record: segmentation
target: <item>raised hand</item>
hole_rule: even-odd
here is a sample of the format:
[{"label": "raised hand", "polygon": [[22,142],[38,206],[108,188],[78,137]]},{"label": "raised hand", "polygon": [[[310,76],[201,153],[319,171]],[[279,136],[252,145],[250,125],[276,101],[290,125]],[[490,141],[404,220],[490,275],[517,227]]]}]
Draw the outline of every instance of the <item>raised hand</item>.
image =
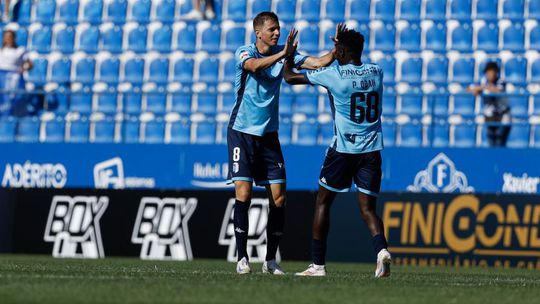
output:
[{"label": "raised hand", "polygon": [[292,28],[289,33],[287,37],[286,43],[284,48],[285,56],[286,57],[292,56],[295,53],[298,43],[296,39],[298,32],[295,28]]},{"label": "raised hand", "polygon": [[336,26],[336,33],[334,37],[331,37],[331,38],[334,43],[334,44],[338,42],[339,37],[340,33],[345,32],[343,31],[347,30],[347,27],[345,23],[338,23]]}]

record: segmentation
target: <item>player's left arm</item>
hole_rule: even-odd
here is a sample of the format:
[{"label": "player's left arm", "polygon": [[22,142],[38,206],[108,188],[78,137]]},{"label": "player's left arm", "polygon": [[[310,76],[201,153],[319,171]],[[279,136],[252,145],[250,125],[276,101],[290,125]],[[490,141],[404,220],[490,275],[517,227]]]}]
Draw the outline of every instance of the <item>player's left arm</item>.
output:
[{"label": "player's left arm", "polygon": [[[330,52],[322,56],[318,57],[307,57],[304,62],[300,66],[300,68],[305,69],[311,70],[315,70],[320,68],[329,66],[335,59],[335,51],[336,51],[335,47]],[[342,31],[346,29],[346,25],[344,23],[340,23],[336,25],[336,33],[334,37],[332,37],[334,44],[337,43],[339,35]]]},{"label": "player's left arm", "polygon": [[289,58],[285,60],[284,67],[284,74],[283,74],[285,81],[289,84],[294,85],[307,84],[311,84],[311,83],[308,79],[305,74],[295,72],[293,69],[294,64],[293,59]]}]

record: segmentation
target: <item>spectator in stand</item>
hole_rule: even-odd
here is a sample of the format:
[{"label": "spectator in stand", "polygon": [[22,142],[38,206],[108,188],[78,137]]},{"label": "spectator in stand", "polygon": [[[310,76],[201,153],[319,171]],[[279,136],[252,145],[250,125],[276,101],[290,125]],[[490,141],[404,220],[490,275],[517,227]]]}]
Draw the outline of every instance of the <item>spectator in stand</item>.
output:
[{"label": "spectator in stand", "polygon": [[204,16],[201,7],[201,3],[203,0],[192,0],[193,6],[193,8],[188,14],[184,15],[185,19],[194,20],[200,20],[204,18],[209,20],[214,19],[216,15],[215,13],[214,4],[214,0],[204,0],[205,3],[205,7]]},{"label": "spectator in stand", "polygon": [[10,112],[14,105],[20,101],[24,95],[20,91],[25,89],[25,84],[23,76],[23,72],[30,70],[32,67],[32,63],[28,58],[25,48],[16,46],[16,35],[14,31],[9,29],[6,29],[3,34],[2,47],[0,50],[0,88],[1,92],[0,97],[0,114]]},{"label": "spectator in stand", "polygon": [[1,1],[1,2],[3,9],[3,10],[0,14],[0,21],[8,22],[13,21],[11,22],[16,22],[18,18],[19,2],[19,0],[5,0]]},{"label": "spectator in stand", "polygon": [[500,80],[500,68],[496,62],[488,62],[484,69],[484,75],[481,80],[481,84],[477,86],[470,86],[467,90],[477,96],[482,94],[482,99],[484,111],[484,115],[487,127],[487,135],[490,147],[505,147],[511,128],[511,116],[509,103],[507,98],[503,95],[505,91],[505,83]]}]

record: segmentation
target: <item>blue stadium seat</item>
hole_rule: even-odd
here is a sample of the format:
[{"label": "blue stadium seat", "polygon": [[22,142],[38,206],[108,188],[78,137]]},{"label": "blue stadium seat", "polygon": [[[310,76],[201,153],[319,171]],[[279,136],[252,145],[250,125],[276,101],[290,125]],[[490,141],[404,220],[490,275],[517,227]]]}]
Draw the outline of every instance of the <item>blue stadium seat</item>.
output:
[{"label": "blue stadium seat", "polygon": [[100,32],[97,26],[89,26],[86,24],[77,26],[77,30],[76,49],[83,52],[90,54],[94,54],[98,52],[99,46]]},{"label": "blue stadium seat", "polygon": [[148,64],[148,74],[145,79],[149,82],[153,82],[159,84],[166,84],[168,81],[169,59],[165,57],[157,57],[155,58],[147,57],[149,61]]},{"label": "blue stadium seat", "polygon": [[289,115],[293,112],[292,108],[294,103],[294,101],[296,94],[293,93],[290,87],[286,86],[281,86],[281,90],[279,102],[279,113],[285,115]]},{"label": "blue stadium seat", "polygon": [[419,90],[415,89],[411,89],[404,93],[400,94],[401,100],[400,113],[407,114],[411,116],[419,116],[423,114],[423,95]]},{"label": "blue stadium seat", "polygon": [[0,117],[0,143],[10,143],[15,141],[15,136],[16,132],[17,122],[13,117]]},{"label": "blue stadium seat", "polygon": [[301,91],[296,91],[296,94],[292,110],[293,113],[304,113],[310,115],[314,115],[318,113],[318,93],[315,88],[311,87]]},{"label": "blue stadium seat", "polygon": [[469,116],[474,116],[475,112],[475,97],[472,95],[468,93],[453,94],[453,114],[458,114],[466,117]]},{"label": "blue stadium seat", "polygon": [[533,128],[533,131],[531,131],[535,134],[533,134],[534,144],[531,146],[535,148],[540,148],[540,128],[538,125],[534,125],[530,127]]},{"label": "blue stadium seat", "polygon": [[441,56],[437,56],[439,57],[434,57],[425,64],[427,64],[426,68],[426,72],[425,81],[433,82],[439,84],[447,83],[448,79],[448,58]]},{"label": "blue stadium seat", "polygon": [[132,89],[127,91],[122,94],[123,106],[124,113],[131,115],[139,115],[142,111],[142,95],[141,88],[139,87],[133,87]]},{"label": "blue stadium seat", "polygon": [[395,28],[392,24],[381,25],[382,26],[372,29],[372,35],[374,35],[374,46],[371,48],[383,51],[393,51],[395,42]]},{"label": "blue stadium seat", "polygon": [[295,123],[293,126],[293,144],[300,145],[312,146],[317,144],[317,140],[318,132],[317,123],[312,119],[307,119],[309,120],[299,123]]},{"label": "blue stadium seat", "polygon": [[530,19],[534,19],[539,20],[540,18],[540,1],[530,0],[526,3],[528,3],[528,18]]},{"label": "blue stadium seat", "polygon": [[[343,21],[345,16],[345,7],[346,1],[337,1],[327,0],[323,3],[325,3],[325,7],[324,12],[323,14],[324,18],[337,22]],[[358,20],[360,19],[356,19],[354,20]]]},{"label": "blue stadium seat", "polygon": [[212,25],[209,27],[205,28],[200,31],[201,39],[201,44],[196,47],[200,50],[212,53],[216,53],[219,52],[220,48],[221,32],[221,28],[217,25]]},{"label": "blue stadium seat", "polygon": [[517,56],[508,60],[504,65],[504,80],[507,82],[519,84],[523,84],[526,82],[527,70],[527,59],[521,56]]},{"label": "blue stadium seat", "polygon": [[236,58],[233,56],[230,57],[222,59],[222,62],[220,62],[220,66],[222,71],[221,76],[220,81],[225,82],[234,82],[236,77],[236,68],[235,70],[236,62]]},{"label": "blue stadium seat", "polygon": [[50,71],[49,76],[50,74],[49,82],[55,82],[61,84],[66,84],[70,82],[71,64],[71,59],[64,57],[55,56],[54,55],[55,59],[50,59]]},{"label": "blue stadium seat", "polygon": [[476,18],[478,19],[489,20],[496,20],[497,18],[497,13],[498,5],[492,0],[476,0]]},{"label": "blue stadium seat", "polygon": [[94,75],[96,64],[96,60],[91,57],[85,57],[83,54],[83,57],[74,60],[75,68],[75,77],[74,81],[79,82],[86,84],[90,84],[94,82]]},{"label": "blue stadium seat", "polygon": [[528,119],[529,115],[529,96],[525,90],[519,90],[512,93],[508,96],[508,102],[511,107],[511,113],[513,117],[518,117]]},{"label": "blue stadium seat", "polygon": [[391,90],[387,87],[386,87],[384,92],[383,94],[382,113],[384,116],[388,115],[392,115],[396,114],[396,96],[397,98],[395,91]]},{"label": "blue stadium seat", "polygon": [[218,112],[227,113],[231,113],[232,110],[235,102],[234,93],[233,89],[226,91],[221,91],[219,95],[218,96]]},{"label": "blue stadium seat", "polygon": [[376,63],[382,68],[384,77],[382,81],[386,84],[392,83],[395,83],[396,79],[396,62],[394,58],[390,55],[386,55],[377,61]]},{"label": "blue stadium seat", "polygon": [[30,24],[30,18],[32,11],[32,4],[33,0],[23,0],[19,1],[21,2],[19,9],[19,19],[18,17],[17,21],[19,24],[24,25]]},{"label": "blue stadium seat", "polygon": [[115,140],[115,129],[116,123],[112,118],[100,120],[93,122],[93,142],[98,143],[113,143]]},{"label": "blue stadium seat", "polygon": [[468,148],[476,146],[476,127],[474,124],[462,123],[451,127],[455,130],[453,130],[453,143],[451,146],[462,148]]},{"label": "blue stadium seat", "polygon": [[116,24],[121,24],[125,23],[126,19],[127,10],[128,4],[128,0],[106,0],[105,6],[106,17],[104,21],[108,22],[112,22]]},{"label": "blue stadium seat", "polygon": [[197,99],[196,107],[194,111],[203,113],[208,114],[213,114],[217,112],[217,95],[215,91],[215,87],[210,90],[209,89],[196,93]]},{"label": "blue stadium seat", "polygon": [[331,142],[334,136],[334,126],[333,122],[329,122],[323,124],[319,123],[319,144],[324,145],[330,145]]},{"label": "blue stadium seat", "polygon": [[461,57],[454,61],[451,68],[453,76],[451,77],[450,81],[470,85],[474,80],[474,72],[475,62],[473,58],[469,57]]},{"label": "blue stadium seat", "polygon": [[44,122],[44,129],[45,127],[43,134],[46,135],[42,139],[43,142],[53,143],[57,143],[64,142],[65,131],[65,127],[64,120],[58,117],[54,119],[46,122]]},{"label": "blue stadium seat", "polygon": [[460,23],[459,26],[454,29],[451,33],[451,49],[463,52],[468,52],[472,50],[472,40],[473,34],[471,25],[468,23]]},{"label": "blue stadium seat", "polygon": [[432,147],[440,148],[447,147],[448,147],[449,143],[449,127],[447,123],[441,122],[442,123],[437,123],[432,125],[432,136],[431,143]]},{"label": "blue stadium seat", "polygon": [[110,24],[105,24],[100,27],[101,50],[110,52],[114,54],[118,54],[122,52],[122,48],[123,34],[122,28],[118,26],[114,26]]},{"label": "blue stadium seat", "polygon": [[402,62],[400,67],[397,68],[401,70],[401,77],[400,81],[411,83],[420,83],[422,79],[422,59],[417,57],[412,57],[406,59]]},{"label": "blue stadium seat", "polygon": [[131,5],[130,10],[128,14],[128,20],[142,24],[147,24],[150,20],[150,16],[152,1],[150,0],[133,0],[132,2],[131,0]]},{"label": "blue stadium seat", "polygon": [[198,76],[198,80],[203,82],[210,83],[216,83],[218,80],[219,72],[218,74],[219,68],[219,59],[213,56],[202,59],[198,64],[198,69],[199,71]]},{"label": "blue stadium seat", "polygon": [[282,145],[288,145],[291,143],[292,139],[292,124],[289,118],[285,118],[281,117],[279,121],[279,131],[278,136],[279,134],[279,140]]},{"label": "blue stadium seat", "polygon": [[171,136],[170,142],[174,144],[189,144],[190,142],[190,124],[184,121],[177,121],[179,122],[172,123],[170,129],[171,129],[170,134],[170,138]]},{"label": "blue stadium seat", "polygon": [[69,101],[70,105],[69,106],[69,110],[73,112],[78,112],[84,114],[89,114],[92,110],[92,92],[90,87],[83,86],[78,90],[73,90],[70,97]]},{"label": "blue stadium seat", "polygon": [[540,49],[540,25],[538,24],[536,24],[530,31],[528,36],[529,44],[528,49],[531,50],[536,50]]},{"label": "blue stadium seat", "polygon": [[133,24],[131,29],[127,24],[124,29],[128,31],[127,34],[127,45],[124,51],[132,51],[136,53],[142,53],[146,52],[146,46],[148,31],[146,26]]},{"label": "blue stadium seat", "polygon": [[216,140],[216,123],[212,121],[202,121],[195,124],[195,134],[194,143],[201,144],[214,144]]},{"label": "blue stadium seat", "polygon": [[[370,20],[370,10],[371,0],[351,0],[349,6],[349,12],[345,14],[345,17],[349,19],[360,21],[364,21],[365,22]],[[329,1],[332,2],[346,2],[344,1]]]},{"label": "blue stadium seat", "polygon": [[419,20],[420,18],[421,6],[421,0],[399,0],[399,13],[400,19],[409,20]]},{"label": "blue stadium seat", "polygon": [[503,30],[502,45],[501,49],[506,50],[517,52],[524,52],[524,29],[521,23],[515,23]]},{"label": "blue stadium seat", "polygon": [[130,118],[132,119],[125,120],[123,123],[123,142],[126,143],[139,143],[140,131],[140,124],[138,120],[134,118]]},{"label": "blue stadium seat", "polygon": [[56,1],[52,0],[39,0],[41,1],[36,1],[34,5],[35,9],[35,17],[33,20],[34,23],[40,23],[49,25],[53,23],[54,21],[55,14],[56,10]]},{"label": "blue stadium seat", "polygon": [[476,49],[481,50],[488,52],[493,52],[498,51],[498,37],[499,33],[497,24],[493,23],[487,23],[479,28],[477,31]]},{"label": "blue stadium seat", "polygon": [[151,50],[160,52],[167,53],[171,51],[172,31],[171,27],[167,25],[164,25],[160,23],[156,23],[151,25],[149,29],[150,29],[151,43]]},{"label": "blue stadium seat", "polygon": [[67,137],[67,142],[74,143],[88,143],[89,139],[89,135],[90,125],[88,119],[84,118],[85,119],[79,119],[70,121],[69,126],[69,133]]},{"label": "blue stadium seat", "polygon": [[94,93],[97,95],[96,101],[97,99],[95,111],[110,115],[115,114],[119,111],[118,106],[118,93],[113,85],[104,89],[103,91]]},{"label": "blue stadium seat", "polygon": [[374,13],[373,17],[377,19],[386,20],[390,20],[388,21],[394,20],[395,16],[395,0],[373,0],[371,5],[374,5]]},{"label": "blue stadium seat", "polygon": [[122,80],[129,83],[136,84],[140,84],[143,82],[144,70],[144,65],[145,63],[143,58],[139,57],[127,57],[123,62],[123,76]]},{"label": "blue stadium seat", "polygon": [[442,21],[440,20],[445,20],[446,16],[446,1],[434,0],[424,0],[425,12],[423,17],[424,19]]},{"label": "blue stadium seat", "polygon": [[99,67],[99,74],[98,81],[113,85],[118,83],[119,79],[120,61],[117,57],[104,56],[100,58],[98,63]]},{"label": "blue stadium seat", "polygon": [[39,141],[39,136],[40,122],[37,117],[25,117],[18,120],[16,140],[18,142],[30,143]]},{"label": "blue stadium seat", "polygon": [[153,2],[155,7],[155,12],[154,19],[155,21],[159,21],[165,23],[170,23],[174,22],[176,7],[176,1],[174,0],[155,0],[151,2]]},{"label": "blue stadium seat", "polygon": [[235,26],[226,30],[225,33],[224,45],[222,47],[223,50],[229,51],[233,52],[241,46],[245,44],[245,39],[246,31],[244,26]]},{"label": "blue stadium seat", "polygon": [[400,125],[399,132],[400,130],[400,147],[421,147],[423,143],[423,128],[421,124],[415,123],[408,123],[406,124]]},{"label": "blue stadium seat", "polygon": [[46,79],[48,66],[48,61],[47,59],[42,57],[37,57],[39,58],[34,58],[32,59],[33,67],[28,73],[26,80],[31,82],[39,86],[44,84],[46,83]]},{"label": "blue stadium seat", "polygon": [[30,42],[29,49],[31,51],[35,51],[39,53],[49,53],[51,49],[51,39],[52,33],[51,28],[46,26],[42,26],[38,24],[34,24],[29,27]]},{"label": "blue stadium seat", "polygon": [[521,20],[523,19],[524,15],[524,0],[499,0],[503,2],[502,7],[502,18],[508,19]]},{"label": "blue stadium seat", "polygon": [[449,98],[448,93],[444,91],[436,91],[432,93],[429,93],[426,95],[428,104],[431,109],[430,113],[435,116],[440,117],[444,117],[448,116],[449,110]]},{"label": "blue stadium seat", "polygon": [[176,40],[175,49],[185,52],[192,53],[196,50],[196,27],[192,24],[185,24],[181,23],[175,26],[176,30],[175,31],[175,36]]},{"label": "blue stadium seat", "polygon": [[54,37],[53,50],[61,52],[65,54],[70,54],[74,52],[75,31],[73,27],[66,27],[64,24],[59,26],[55,26],[53,35]]},{"label": "blue stadium seat", "polygon": [[81,17],[80,21],[89,23],[94,24],[99,24],[102,22],[103,2],[102,0],[82,0],[80,4],[82,10]]},{"label": "blue stadium seat", "polygon": [[[532,108],[531,113],[534,115],[540,115],[540,94],[536,93],[536,94],[532,96]],[[538,131],[539,133],[540,131],[540,130]],[[540,143],[539,141],[538,143]]]},{"label": "blue stadium seat", "polygon": [[165,124],[163,120],[164,119],[156,119],[150,121],[145,124],[144,143],[155,144],[159,144],[164,142]]},{"label": "blue stadium seat", "polygon": [[299,16],[297,16],[297,19],[303,19],[312,22],[319,21],[320,18],[321,0],[299,0]]},{"label": "blue stadium seat", "polygon": [[540,58],[537,58],[536,60],[531,63],[531,76],[530,81],[538,83],[540,83]]},{"label": "blue stadium seat", "polygon": [[290,22],[295,20],[296,16],[295,17],[296,7],[296,0],[274,0],[275,8],[275,13],[278,15],[280,20],[286,22]]},{"label": "blue stadium seat", "polygon": [[530,140],[530,126],[527,124],[517,124],[513,123],[508,139],[507,143],[507,147],[512,148],[528,148]]},{"label": "blue stadium seat", "polygon": [[79,0],[57,0],[57,6],[58,16],[57,21],[66,23],[72,25],[77,23],[78,18],[79,4]]},{"label": "blue stadium seat", "polygon": [[319,27],[313,24],[299,30],[298,36],[299,44],[298,48],[305,52],[312,53],[317,53],[319,50]]},{"label": "blue stadium seat", "polygon": [[192,94],[189,88],[184,87],[180,90],[175,91],[171,93],[171,103],[169,111],[178,113],[183,114],[188,114],[191,112]]},{"label": "blue stadium seat", "polygon": [[396,125],[395,123],[383,122],[382,126],[383,138],[383,142],[385,147],[392,147],[396,145]]},{"label": "blue stadium seat", "polygon": [[247,8],[247,0],[234,0],[232,1],[230,0],[225,2],[226,5],[225,10],[225,14],[224,18],[235,21],[244,21],[246,20]]},{"label": "blue stadium seat", "polygon": [[194,62],[193,58],[182,57],[174,58],[172,56],[171,60],[173,60],[173,75],[172,80],[176,82],[187,83],[191,83],[193,80]]},{"label": "blue stadium seat", "polygon": [[151,112],[157,114],[166,114],[167,99],[167,95],[166,88],[161,86],[159,86],[154,89],[145,91],[145,95],[146,97],[145,102],[146,106],[145,107],[145,111]]},{"label": "blue stadium seat", "polygon": [[444,52],[446,49],[447,36],[446,27],[443,23],[433,23],[430,27],[425,30],[425,50],[432,50],[438,52]]},{"label": "blue stadium seat", "polygon": [[448,0],[450,3],[450,18],[454,19],[463,20],[470,20],[471,16],[471,8],[472,10],[471,0]]},{"label": "blue stadium seat", "polygon": [[16,31],[16,43],[19,47],[20,46],[26,47],[28,42],[28,32],[27,28],[23,27],[19,27]]},{"label": "blue stadium seat", "polygon": [[414,52],[420,51],[420,45],[421,37],[420,27],[415,23],[410,23],[403,28],[399,30],[399,49]]},{"label": "blue stadium seat", "polygon": [[267,11],[271,11],[272,2],[270,1],[250,0],[249,1],[249,5],[247,5],[247,13],[246,18],[247,20],[254,19],[257,14],[261,12]]}]

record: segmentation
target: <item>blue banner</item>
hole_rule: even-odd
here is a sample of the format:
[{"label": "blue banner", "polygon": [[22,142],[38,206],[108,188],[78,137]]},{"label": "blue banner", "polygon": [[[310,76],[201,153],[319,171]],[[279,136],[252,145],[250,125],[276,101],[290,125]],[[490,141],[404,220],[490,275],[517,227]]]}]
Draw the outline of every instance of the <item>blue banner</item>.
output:
[{"label": "blue banner", "polygon": [[[0,162],[1,186],[15,188],[54,188],[145,189],[225,189],[230,186],[225,183],[228,170],[226,146],[222,145],[80,144],[0,144]],[[526,149],[476,149],[388,148],[383,151],[383,170],[382,191],[399,191],[445,193],[468,193],[472,192],[497,193],[520,193],[537,194],[540,181],[540,167],[535,163],[540,157],[540,150]],[[283,146],[287,171],[287,188],[293,190],[317,190],[319,171],[324,159],[325,146]]]}]

